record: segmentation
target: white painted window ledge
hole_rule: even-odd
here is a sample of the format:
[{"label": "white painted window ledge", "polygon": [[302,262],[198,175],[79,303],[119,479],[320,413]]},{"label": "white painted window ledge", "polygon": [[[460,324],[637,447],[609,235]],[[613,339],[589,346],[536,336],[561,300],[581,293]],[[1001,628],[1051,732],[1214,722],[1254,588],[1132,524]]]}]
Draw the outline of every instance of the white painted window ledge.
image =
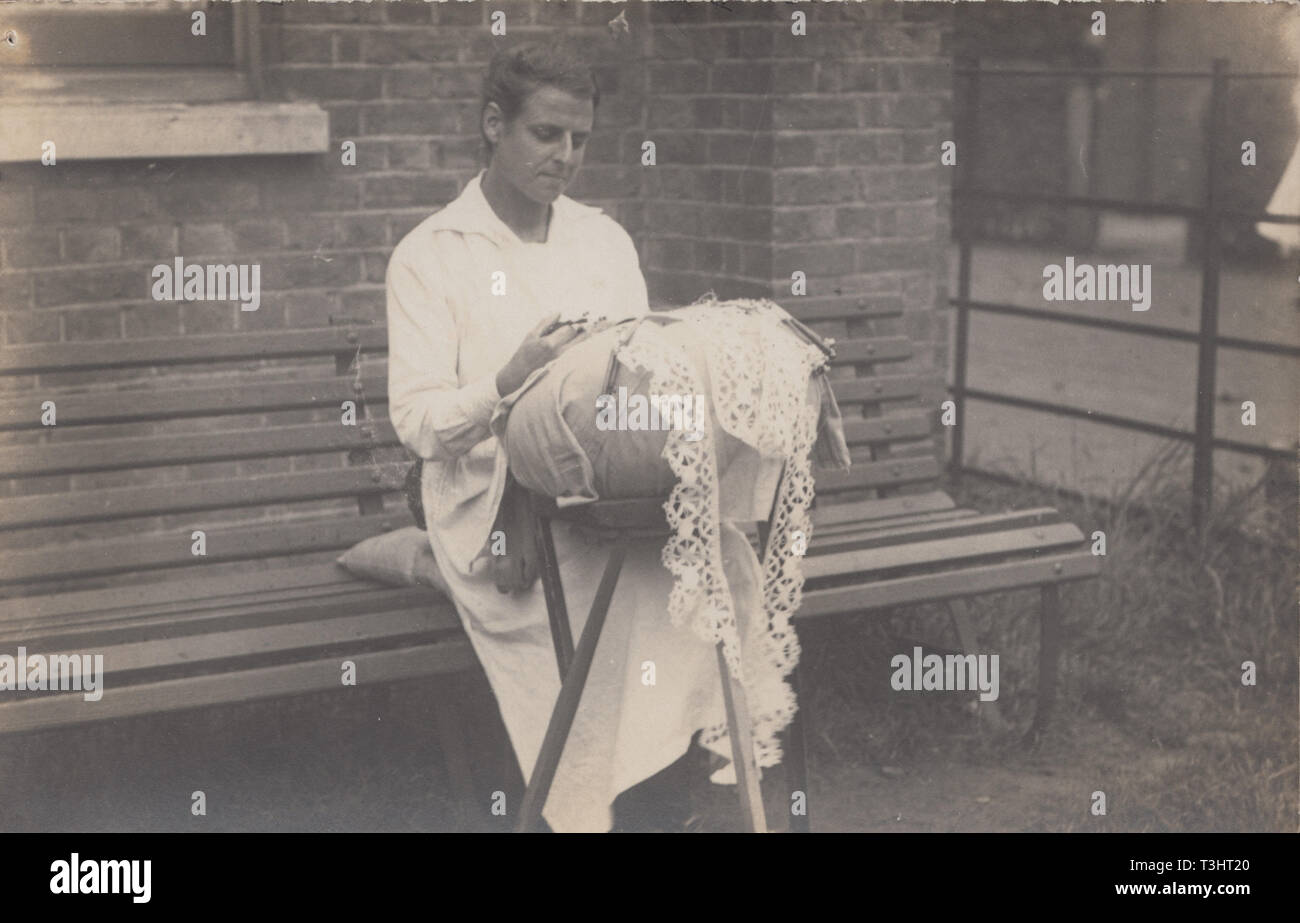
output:
[{"label": "white painted window ledge", "polygon": [[195,104],[145,102],[137,103],[106,103],[0,104],[0,162],[40,162],[44,143],[53,140],[58,161],[71,160],[229,156],[322,153],[329,147],[329,114],[314,102],[275,102],[239,101]]}]

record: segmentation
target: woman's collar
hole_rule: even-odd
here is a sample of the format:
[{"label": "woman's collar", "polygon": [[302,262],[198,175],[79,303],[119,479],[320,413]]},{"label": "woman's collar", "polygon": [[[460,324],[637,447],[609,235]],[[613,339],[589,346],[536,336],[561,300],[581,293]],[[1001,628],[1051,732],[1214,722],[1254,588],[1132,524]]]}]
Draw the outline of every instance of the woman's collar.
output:
[{"label": "woman's collar", "polygon": [[[481,182],[486,170],[482,170],[468,182],[457,198],[431,217],[428,228],[451,230],[463,233],[478,233],[491,239],[500,246],[522,242],[515,232],[496,214],[482,192]],[[581,203],[561,194],[552,204],[551,222],[548,232],[548,243],[565,236],[572,227],[580,222],[603,214],[603,209]]]}]

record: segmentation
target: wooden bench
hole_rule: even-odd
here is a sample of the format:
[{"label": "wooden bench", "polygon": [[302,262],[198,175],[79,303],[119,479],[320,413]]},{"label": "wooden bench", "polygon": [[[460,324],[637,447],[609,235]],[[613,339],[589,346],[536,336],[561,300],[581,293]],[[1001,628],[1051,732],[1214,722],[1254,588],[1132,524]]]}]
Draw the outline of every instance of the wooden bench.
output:
[{"label": "wooden bench", "polygon": [[[362,684],[453,672],[476,666],[452,607],[431,590],[386,587],[352,578],[331,561],[360,539],[411,524],[401,493],[405,458],[387,418],[385,368],[361,357],[387,350],[383,326],[352,326],[313,330],[8,347],[0,352],[0,372],[14,388],[0,426],[13,440],[0,447],[0,482],[11,479],[0,506],[0,596],[0,645],[0,652],[104,652],[108,692],[99,703],[83,703],[80,694],[6,693],[0,701],[0,733],[340,687],[340,661],[352,659]],[[891,371],[913,355],[909,338],[865,329],[899,317],[897,302],[791,299],[786,307],[814,328],[837,339],[834,381],[855,463],[852,472],[820,475],[800,620],[934,601],[948,602],[963,650],[976,649],[962,597],[1021,588],[1040,588],[1043,609],[1038,711],[1030,735],[1037,736],[1051,710],[1059,628],[1058,586],[1099,572],[1081,531],[1047,508],[986,515],[960,508],[936,486],[941,470],[932,446],[932,407],[922,403],[925,377]],[[465,753],[446,696],[435,700],[451,779],[463,804],[472,799]],[[789,737],[788,769],[805,780],[802,711]],[[357,426],[340,424],[344,400],[357,401]],[[42,403],[56,402],[57,426],[41,425]],[[195,529],[206,532],[206,557],[191,554]]]},{"label": "wooden bench", "polygon": [[[386,415],[386,369],[361,357],[387,351],[384,327],[348,327],[8,347],[0,351],[0,373],[10,390],[0,422],[0,543],[0,654],[96,653],[104,655],[104,695],[88,703],[79,692],[0,692],[0,732],[16,732],[255,699],[343,688],[342,663],[352,661],[358,686],[478,668],[452,605],[432,589],[392,587],[353,577],[333,561],[339,552],[363,539],[412,524],[401,490],[406,458]],[[432,701],[459,809],[473,802],[469,771],[451,694],[439,694]],[[355,425],[344,425],[344,401],[355,402]],[[53,401],[55,426],[42,425],[45,401]],[[195,555],[196,531],[203,531],[204,555]]]}]

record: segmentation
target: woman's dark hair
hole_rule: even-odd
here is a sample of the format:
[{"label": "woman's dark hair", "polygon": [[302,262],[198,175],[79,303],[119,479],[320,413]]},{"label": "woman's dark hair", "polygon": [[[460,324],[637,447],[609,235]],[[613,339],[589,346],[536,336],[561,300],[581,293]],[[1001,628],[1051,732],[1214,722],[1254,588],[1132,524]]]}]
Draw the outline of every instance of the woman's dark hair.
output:
[{"label": "woman's dark hair", "polygon": [[594,107],[598,106],[600,94],[591,66],[574,45],[564,39],[552,43],[527,42],[503,49],[494,55],[485,74],[480,109],[480,131],[490,160],[494,149],[482,127],[482,115],[489,103],[494,102],[500,107],[507,122],[513,121],[521,112],[532,93],[544,86],[552,86],[579,98],[590,98]]}]

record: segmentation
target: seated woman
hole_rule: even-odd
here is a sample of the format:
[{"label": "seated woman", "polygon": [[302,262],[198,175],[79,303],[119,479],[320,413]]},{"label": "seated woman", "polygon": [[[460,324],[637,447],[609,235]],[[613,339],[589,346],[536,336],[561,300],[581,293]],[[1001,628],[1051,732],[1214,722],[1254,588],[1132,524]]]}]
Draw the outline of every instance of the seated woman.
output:
[{"label": "seated woman", "polygon": [[[634,244],[625,230],[609,216],[563,195],[581,164],[600,95],[589,67],[564,46],[525,44],[497,53],[486,71],[480,125],[490,159],[454,201],[414,228],[395,248],[387,272],[390,418],[402,443],[424,460],[422,496],[431,545],[462,622],[491,683],[524,778],[532,771],[560,684],[541,583],[536,581],[528,525],[507,492],[507,458],[488,426],[498,401],[521,387],[528,375],[591,333],[594,327],[569,324],[547,331],[560,316],[604,316],[611,322],[648,312],[647,293]],[[557,831],[609,831],[615,796],[684,757],[695,732],[725,719],[713,645],[671,625],[665,615],[673,577],[660,561],[662,538],[637,541],[630,547],[583,698],[542,817]],[[553,532],[574,638],[579,637],[604,564],[604,548],[588,546],[580,533],[557,521]],[[501,531],[507,554],[492,555],[493,535]],[[643,681],[653,663],[653,684]]]}]

